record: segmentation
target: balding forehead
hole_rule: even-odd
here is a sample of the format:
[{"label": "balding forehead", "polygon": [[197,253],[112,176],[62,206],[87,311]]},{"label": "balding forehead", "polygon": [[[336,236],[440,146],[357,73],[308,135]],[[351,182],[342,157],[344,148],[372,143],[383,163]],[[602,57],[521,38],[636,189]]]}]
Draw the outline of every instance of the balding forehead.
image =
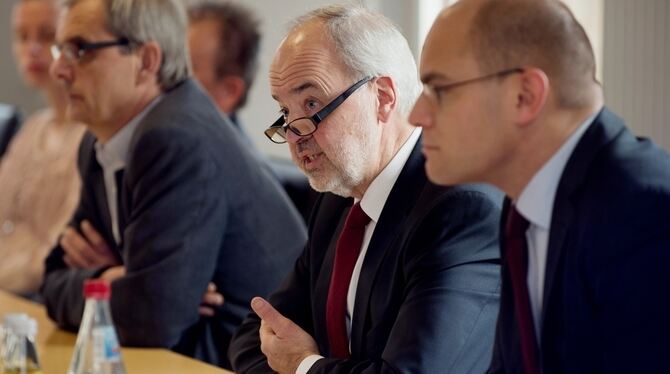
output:
[{"label": "balding forehead", "polygon": [[331,68],[336,69],[342,68],[334,43],[326,36],[324,36],[323,25],[318,22],[309,22],[292,30],[285,38],[280,45],[275,54],[270,69],[270,75],[282,74],[291,69],[309,69],[321,65],[327,65]]},{"label": "balding forehead", "polygon": [[284,47],[293,48],[307,48],[311,46],[333,47],[333,42],[329,37],[327,31],[323,22],[316,20],[312,20],[296,27],[289,32],[282,42],[280,48]]},{"label": "balding forehead", "polygon": [[[469,53],[471,51],[469,33],[473,17],[473,13],[467,11],[467,7],[454,5],[443,10],[436,19],[433,26],[430,31],[425,44],[431,45],[431,51],[438,51],[442,49],[446,49],[461,54]],[[423,52],[432,52],[425,50]]]}]

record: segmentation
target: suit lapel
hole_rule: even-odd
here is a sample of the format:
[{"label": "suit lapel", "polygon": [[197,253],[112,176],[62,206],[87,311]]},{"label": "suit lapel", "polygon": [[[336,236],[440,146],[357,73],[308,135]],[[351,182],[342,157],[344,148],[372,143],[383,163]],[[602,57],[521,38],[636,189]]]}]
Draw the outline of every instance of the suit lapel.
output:
[{"label": "suit lapel", "polygon": [[97,215],[101,218],[102,228],[92,222],[96,229],[101,232],[107,242],[111,244],[115,244],[113,238],[110,212],[108,206],[106,191],[102,168],[97,163],[94,159],[95,166],[91,172],[88,182],[90,182],[92,189],[93,198],[96,210],[100,213]]},{"label": "suit lapel", "polygon": [[545,323],[546,312],[563,252],[565,240],[574,218],[575,208],[571,197],[580,187],[588,177],[590,166],[593,160],[599,152],[601,148],[614,139],[624,128],[623,122],[605,107],[587,130],[576,146],[566,165],[560,180],[553,207],[545,275],[542,324]]},{"label": "suit lapel", "polygon": [[120,237],[120,241],[118,247],[122,249],[123,247],[124,232],[128,215],[128,211],[127,207],[129,206],[127,200],[129,196],[124,190],[124,169],[120,169],[115,174],[115,180],[117,188],[117,200],[118,224]]},{"label": "suit lapel", "polygon": [[357,352],[361,352],[362,348],[365,325],[368,312],[371,293],[380,265],[396,239],[406,225],[408,217],[427,181],[424,172],[424,159],[421,153],[421,139],[419,139],[389,195],[376,226],[368,247],[362,266],[356,292],[354,314],[352,321],[351,337],[350,341],[352,356],[357,357]]}]

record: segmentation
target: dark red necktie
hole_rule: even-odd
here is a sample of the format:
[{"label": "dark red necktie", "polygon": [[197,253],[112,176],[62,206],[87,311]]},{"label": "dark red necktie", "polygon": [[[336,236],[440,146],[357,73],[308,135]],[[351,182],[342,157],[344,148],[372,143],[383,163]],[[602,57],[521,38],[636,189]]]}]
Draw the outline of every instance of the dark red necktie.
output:
[{"label": "dark red necktie", "polygon": [[355,203],[351,209],[346,219],[344,227],[337,242],[334,264],[330,284],[327,301],[326,318],[328,337],[331,350],[331,358],[349,358],[349,347],[346,322],[347,295],[354,267],[359,255],[365,232],[365,227],[371,220],[361,208],[359,203]]},{"label": "dark red necktie", "polygon": [[511,205],[506,223],[505,242],[505,248],[513,292],[517,324],[518,323],[524,370],[524,374],[540,374],[537,352],[538,348],[534,329],[534,325],[528,293],[527,282],[527,243],[525,234],[530,223]]}]

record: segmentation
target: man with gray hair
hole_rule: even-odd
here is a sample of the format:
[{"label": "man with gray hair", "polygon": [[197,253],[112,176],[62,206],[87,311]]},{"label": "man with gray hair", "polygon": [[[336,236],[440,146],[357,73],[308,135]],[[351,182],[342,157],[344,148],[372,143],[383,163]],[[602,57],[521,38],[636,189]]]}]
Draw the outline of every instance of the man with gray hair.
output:
[{"label": "man with gray hair", "polygon": [[356,6],[332,6],[314,11],[299,19],[278,48],[270,69],[271,91],[283,114],[265,133],[274,143],[288,142],[294,162],[306,173],[313,188],[325,192],[317,202],[310,222],[309,243],[280,289],[271,295],[268,302],[259,296],[252,301],[253,310],[232,341],[228,356],[237,372],[321,373],[330,372],[407,372],[440,373],[484,372],[491,357],[499,288],[498,217],[502,195],[482,186],[437,187],[426,180],[421,151],[421,131],[412,127],[405,118],[420,90],[415,63],[405,39],[385,17]]},{"label": "man with gray hair", "polygon": [[[270,293],[288,269],[306,240],[304,226],[279,186],[252,155],[204,92],[191,79],[186,40],[187,16],[180,0],[67,0],[57,32],[52,74],[63,83],[70,97],[69,111],[76,120],[89,124],[89,132],[81,143],[78,163],[83,182],[80,205],[60,241],[47,259],[45,279],[41,290],[50,316],[64,328],[77,329],[83,308],[82,284],[88,278],[105,278],[112,281],[111,311],[122,345],[164,347],[222,366],[228,366],[225,353],[233,330],[241,323],[253,295]],[[199,316],[198,307],[210,281],[227,299],[213,316]]]}]

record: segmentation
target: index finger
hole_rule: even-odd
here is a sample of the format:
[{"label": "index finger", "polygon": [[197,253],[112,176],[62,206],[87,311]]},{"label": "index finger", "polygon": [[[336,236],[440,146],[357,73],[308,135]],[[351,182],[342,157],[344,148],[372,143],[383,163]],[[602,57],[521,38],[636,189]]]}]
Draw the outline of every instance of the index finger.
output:
[{"label": "index finger", "polygon": [[70,258],[77,267],[87,267],[93,264],[95,252],[85,238],[80,235],[73,227],[67,227],[64,232],[59,242],[65,254],[70,256]]},{"label": "index finger", "polygon": [[83,220],[81,223],[81,228],[83,233],[87,239],[93,246],[95,250],[103,249],[103,251],[107,251],[109,249],[106,242],[102,236],[98,232],[90,223],[88,220]]}]

